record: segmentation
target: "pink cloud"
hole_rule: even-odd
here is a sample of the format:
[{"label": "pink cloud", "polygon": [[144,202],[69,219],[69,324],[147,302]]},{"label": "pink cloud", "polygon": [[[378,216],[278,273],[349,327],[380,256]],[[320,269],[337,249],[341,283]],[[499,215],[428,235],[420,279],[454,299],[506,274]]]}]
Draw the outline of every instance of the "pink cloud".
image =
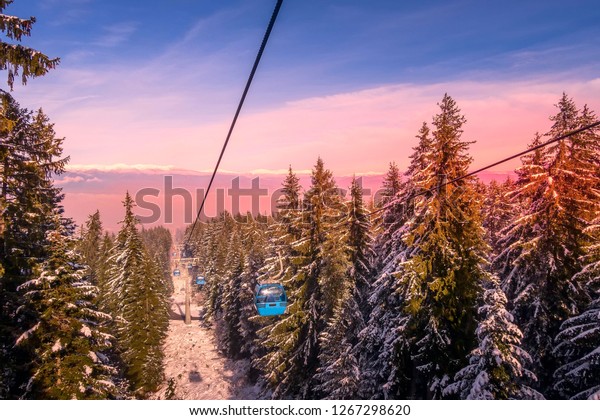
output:
[{"label": "pink cloud", "polygon": [[[415,142],[414,137],[423,121],[429,122],[438,109],[436,105],[446,91],[454,98],[468,119],[464,135],[465,139],[478,140],[471,149],[476,165],[482,166],[497,158],[522,149],[536,131],[545,132],[551,126],[548,117],[555,112],[554,106],[564,90],[581,106],[587,102],[592,109],[600,110],[600,79],[578,81],[566,76],[556,75],[551,78],[514,81],[453,81],[435,84],[397,84],[293,101],[279,106],[257,109],[250,97],[239,119],[221,168],[234,173],[249,173],[258,168],[275,171],[287,168],[288,164],[299,170],[309,169],[320,154],[334,173],[383,172],[392,159],[405,168]],[[154,65],[131,72],[116,68],[102,71],[67,69],[43,79],[48,85],[41,91],[23,90],[24,97],[43,105],[55,125],[58,135],[66,137],[65,150],[75,165],[113,165],[117,162],[129,165],[153,165],[158,168],[186,168],[191,170],[210,171],[214,165],[230,123],[231,115],[215,114],[213,101],[223,110],[223,102],[231,102],[231,114],[240,92],[206,91],[190,91],[189,80],[180,80],[160,73]],[[208,62],[206,66],[218,67],[216,63]]]},{"label": "pink cloud", "polygon": [[[471,149],[476,165],[484,165],[497,158],[523,149],[536,131],[545,132],[550,128],[549,116],[555,112],[554,105],[564,90],[581,106],[586,102],[594,109],[600,109],[600,79],[583,82],[452,82],[433,85],[394,85],[324,97],[295,101],[278,108],[242,113],[222,165],[223,170],[245,173],[261,168],[268,170],[280,170],[289,164],[298,169],[309,169],[319,154],[336,173],[350,174],[355,172],[384,171],[389,161],[394,160],[404,168],[415,143],[414,137],[423,121],[429,122],[438,109],[436,105],[446,91],[453,96],[467,118],[464,139],[478,140]],[[136,101],[124,101],[122,107],[81,108],[62,116],[56,127],[67,137],[67,150],[75,163],[114,165],[115,161],[130,164],[151,164],[160,169],[179,168],[211,170],[220,150],[229,122],[198,124],[193,121],[140,120],[139,114],[156,105]],[[512,168],[511,163],[500,169]]]},{"label": "pink cloud", "polygon": [[[588,82],[538,83],[529,82],[499,83],[460,82],[426,86],[398,85],[290,103],[283,108],[247,116],[240,121],[238,136],[253,146],[249,151],[246,145],[232,148],[228,160],[238,163],[244,156],[254,164],[266,166],[270,160],[280,162],[282,158],[300,168],[312,165],[317,154],[321,155],[336,173],[346,173],[382,170],[390,160],[396,160],[401,167],[405,167],[416,141],[414,137],[423,121],[430,123],[433,115],[439,111],[436,105],[445,91],[454,97],[468,121],[465,127],[464,139],[478,140],[470,149],[477,165],[481,166],[501,157],[522,150],[536,131],[545,132],[550,128],[549,116],[556,112],[554,106],[563,91],[574,97],[580,107],[586,102],[594,109],[600,108],[600,79]],[[512,168],[515,164],[507,164],[500,169]]]},{"label": "pink cloud", "polygon": [[[446,91],[454,98],[467,118],[463,139],[478,141],[470,147],[474,159],[473,169],[524,149],[536,131],[545,132],[552,126],[548,118],[556,112],[554,105],[565,90],[581,108],[585,103],[600,113],[600,79],[584,81],[555,80],[503,81],[490,82],[458,81],[427,85],[392,85],[290,102],[278,107],[256,110],[250,104],[241,115],[220,170],[228,182],[237,174],[276,176],[286,173],[289,164],[306,179],[319,154],[337,177],[355,174],[377,175],[385,172],[389,161],[396,161],[401,168],[405,168],[416,141],[415,136],[423,120],[429,123],[438,110],[437,104]],[[67,194],[65,204],[68,213],[80,222],[98,206],[106,206],[107,224],[115,230],[121,217],[121,201],[126,190],[134,192],[143,187],[161,187],[164,175],[173,174],[190,179],[175,183],[185,188],[205,188],[208,176],[214,165],[230,122],[230,115],[217,122],[187,117],[176,117],[178,107],[185,105],[187,92],[172,91],[156,98],[120,96],[113,102],[91,101],[85,98],[45,107],[60,136],[66,136],[66,153],[71,155],[70,173],[58,181]],[[519,165],[518,159],[495,169],[506,173]],[[169,109],[162,117],[160,109]],[[149,173],[155,178],[145,178]]]}]

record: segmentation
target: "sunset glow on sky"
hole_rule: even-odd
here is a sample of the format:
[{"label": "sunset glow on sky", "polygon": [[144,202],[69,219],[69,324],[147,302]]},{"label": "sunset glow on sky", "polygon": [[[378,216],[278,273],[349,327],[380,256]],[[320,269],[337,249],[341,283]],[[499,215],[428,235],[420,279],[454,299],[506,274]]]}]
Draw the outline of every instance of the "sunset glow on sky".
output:
[{"label": "sunset glow on sky", "polygon": [[[335,175],[384,172],[392,159],[405,169],[422,121],[430,122],[445,91],[453,97],[468,120],[463,138],[478,141],[470,149],[477,167],[523,149],[537,131],[545,133],[552,124],[548,119],[564,90],[581,107],[585,104],[600,113],[600,10],[594,1],[521,1],[483,2],[472,0],[455,1],[337,0],[286,0],[221,168],[236,173],[281,171],[291,164],[296,170],[310,170],[319,154]],[[23,42],[61,60],[60,66],[44,77],[30,81],[27,86],[15,86],[14,98],[30,110],[42,107],[54,123],[57,135],[66,137],[65,151],[74,166],[110,170],[115,164],[165,166],[198,171],[209,171],[214,165],[275,2],[271,0],[235,0],[213,1],[175,0],[120,1],[114,0],[16,0],[5,12],[23,17],[36,16],[31,38]],[[130,180],[124,177],[118,193],[124,193]],[[512,170],[519,161],[503,165],[499,170]]]}]

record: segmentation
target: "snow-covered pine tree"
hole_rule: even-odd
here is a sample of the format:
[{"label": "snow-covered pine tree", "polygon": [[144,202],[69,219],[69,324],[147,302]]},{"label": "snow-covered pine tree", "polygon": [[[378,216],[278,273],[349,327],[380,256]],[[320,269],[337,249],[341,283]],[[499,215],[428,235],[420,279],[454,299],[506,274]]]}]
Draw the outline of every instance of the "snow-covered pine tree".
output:
[{"label": "snow-covered pine tree", "polygon": [[98,209],[95,213],[89,216],[85,224],[81,238],[78,245],[78,249],[82,257],[82,261],[87,267],[86,272],[86,276],[91,283],[98,286],[98,266],[100,262],[101,255],[100,251],[102,243],[102,238],[103,230],[99,212]]},{"label": "snow-covered pine tree", "polygon": [[208,293],[204,316],[204,321],[207,322],[213,321],[222,317],[223,305],[224,287],[227,281],[226,273],[228,268],[227,263],[227,259],[232,242],[231,238],[236,227],[236,222],[228,212],[224,212],[218,219],[214,220],[208,225],[207,238],[212,244],[211,249],[209,253],[210,257],[207,267],[207,273],[209,280],[207,284],[208,288]]},{"label": "snow-covered pine tree", "polygon": [[381,194],[380,192],[381,199],[380,203],[375,203],[381,207],[388,203],[393,199],[399,194],[402,188],[402,183],[400,170],[395,162],[390,162],[388,170],[384,177],[382,185]]},{"label": "snow-covered pine tree", "polygon": [[97,326],[111,317],[107,314],[99,312],[92,302],[98,289],[85,279],[85,271],[79,263],[78,255],[74,251],[74,238],[69,238],[57,215],[56,220],[57,228],[48,233],[48,257],[42,265],[39,276],[22,284],[19,289],[24,295],[26,306],[36,314],[37,322],[16,340],[16,346],[30,347],[34,355],[30,379],[24,389],[24,398],[49,399],[101,399],[117,397],[122,393],[113,381],[118,371],[110,364],[105,352],[112,347],[113,337],[99,330]]},{"label": "snow-covered pine tree", "polygon": [[[289,277],[284,279],[289,301],[287,312],[278,321],[268,328],[264,343],[267,354],[261,359],[260,364],[276,398],[293,397],[308,398],[316,396],[315,380],[314,376],[319,363],[319,335],[324,330],[343,289],[343,279],[327,277],[327,273],[335,273],[334,267],[340,263],[339,259],[328,251],[326,244],[332,239],[332,235],[340,235],[339,231],[334,232],[335,227],[340,218],[342,203],[331,172],[324,167],[323,161],[319,158],[312,172],[311,187],[305,195],[303,211],[297,213],[288,232],[299,233],[300,237],[291,244],[293,254],[289,260],[293,266]],[[265,338],[265,332],[261,331],[261,335]]]},{"label": "snow-covered pine tree", "polygon": [[[315,379],[318,383],[317,390],[323,394],[326,399],[334,399],[338,400],[358,398],[361,380],[356,344],[359,332],[364,326],[360,308],[355,299],[356,291],[353,281],[345,281],[344,289],[340,295],[332,317],[326,328],[319,337],[321,350],[319,356],[320,365],[316,372]],[[336,274],[341,276],[346,275],[345,271],[349,265],[349,261],[347,264],[339,265],[338,269],[345,270]],[[338,254],[339,261],[343,262],[343,256]],[[344,249],[338,249],[338,253],[342,254]]]},{"label": "snow-covered pine tree", "polygon": [[406,252],[407,258],[395,275],[399,280],[404,302],[404,311],[409,318],[404,336],[410,339],[411,354],[415,369],[412,373],[411,395],[417,398],[440,398],[444,387],[465,362],[469,353],[475,346],[475,330],[477,318],[477,298],[480,294],[482,282],[491,276],[484,267],[488,250],[484,240],[480,216],[479,198],[472,180],[467,179],[444,186],[445,181],[465,175],[472,160],[468,153],[469,143],[461,139],[465,120],[453,99],[446,94],[439,105],[440,111],[433,120],[434,129],[429,149],[417,150],[413,157],[414,173],[408,180],[409,184],[429,191],[415,200],[414,214],[410,219],[403,239],[408,248]]},{"label": "snow-covered pine tree", "polygon": [[244,253],[242,247],[239,224],[237,224],[230,239],[231,244],[227,258],[227,269],[225,275],[225,282],[222,300],[223,310],[218,329],[219,340],[224,353],[233,359],[239,358],[241,354],[243,340],[239,328],[239,324],[241,316],[241,311],[244,304],[241,297],[241,292],[243,280],[244,266]]},{"label": "snow-covered pine tree", "polygon": [[500,244],[501,237],[501,233],[510,223],[514,218],[515,212],[518,211],[517,205],[511,203],[508,197],[514,187],[514,182],[508,177],[502,184],[493,179],[486,187],[484,192],[485,196],[482,211],[484,219],[483,224],[486,234],[486,240],[492,250],[491,258],[493,258],[502,251]]},{"label": "snow-covered pine tree", "polygon": [[352,265],[351,276],[355,285],[357,294],[355,297],[365,318],[368,314],[368,306],[367,297],[372,282],[374,259],[372,230],[369,212],[364,205],[362,188],[355,177],[353,177],[350,189],[351,196],[347,206],[346,217],[343,223],[348,226],[348,232],[346,240],[349,260]]},{"label": "snow-covered pine tree", "polygon": [[158,263],[162,270],[164,282],[166,288],[169,296],[173,293],[173,284],[171,278],[170,254],[173,243],[171,233],[168,229],[162,226],[156,226],[149,229],[142,229],[141,233],[142,239],[147,250],[152,259]]},{"label": "snow-covered pine tree", "polygon": [[[8,70],[7,82],[12,91],[15,76],[18,76],[21,72],[21,80],[24,85],[29,78],[43,76],[51,69],[53,69],[58,65],[60,60],[57,58],[51,59],[43,53],[28,47],[18,44],[10,44],[0,40],[0,70]],[[24,36],[30,36],[32,27],[36,20],[33,16],[29,19],[24,19],[14,16],[2,14],[4,11],[14,0],[0,0],[0,29],[6,37],[15,41],[20,42]]]},{"label": "snow-covered pine tree", "polygon": [[[517,290],[522,290],[528,285],[521,283],[521,278],[513,280],[513,264],[520,252],[520,247],[512,246],[524,238],[534,236],[530,225],[514,222],[519,220],[532,205],[533,196],[536,189],[538,180],[545,178],[544,162],[546,158],[546,150],[537,148],[534,152],[521,158],[522,166],[516,169],[517,179],[512,189],[507,195],[507,200],[514,210],[513,217],[508,225],[501,231],[497,241],[497,253],[492,261],[492,268],[499,274],[503,290],[507,295],[509,308],[511,308]],[[539,146],[542,138],[539,133],[535,133],[534,137],[528,148]]]},{"label": "snow-covered pine tree", "polygon": [[340,277],[343,284],[343,290],[334,309],[333,316],[320,338],[321,342],[320,366],[316,378],[320,383],[318,388],[328,399],[358,399],[361,380],[360,376],[358,339],[360,331],[365,327],[365,317],[368,313],[367,293],[370,287],[373,255],[371,245],[370,223],[367,211],[363,204],[362,189],[354,176],[350,189],[351,197],[347,204],[346,217],[340,222],[345,227],[340,231],[347,232],[344,236],[333,236],[327,244],[327,254],[332,255],[337,263],[328,265],[337,272],[325,275],[329,278]]},{"label": "snow-covered pine tree", "polygon": [[161,268],[149,258],[137,227],[137,220],[133,212],[134,203],[128,192],[124,200],[125,216],[121,228],[117,236],[112,258],[113,272],[108,282],[110,290],[111,300],[109,306],[117,320],[117,334],[119,351],[125,366],[125,374],[134,392],[139,396],[143,396],[148,392],[155,390],[162,380],[162,345],[168,326],[168,302]]},{"label": "snow-covered pine tree", "polygon": [[[22,348],[10,346],[14,339],[33,326],[36,321],[35,316],[30,317],[27,306],[23,305],[22,296],[15,291],[19,285],[31,278],[38,263],[47,257],[46,232],[56,228],[53,214],[63,212],[60,203],[62,196],[59,189],[54,187],[51,177],[62,173],[68,158],[61,158],[63,139],[56,138],[53,126],[41,110],[34,113],[20,107],[10,94],[1,91],[0,96],[0,114],[6,123],[0,126],[0,264],[3,273],[0,282],[0,374],[0,397],[9,395],[14,389],[13,397],[18,395],[21,380],[17,372],[26,365],[31,356],[23,353]],[[70,221],[64,219],[60,221],[66,226]],[[15,311],[20,306],[20,312]]]},{"label": "snow-covered pine tree", "polygon": [[400,291],[401,280],[395,275],[405,260],[407,247],[403,239],[409,218],[413,217],[414,205],[414,194],[422,189],[422,181],[419,177],[429,164],[426,159],[430,150],[432,141],[428,125],[424,122],[417,135],[418,144],[414,149],[404,183],[400,182],[395,170],[391,167],[386,176],[389,185],[395,184],[400,187],[394,198],[397,203],[385,209],[382,218],[383,226],[374,243],[376,278],[372,284],[368,301],[370,311],[366,327],[359,335],[359,360],[362,378],[361,393],[362,398],[405,398],[409,395],[410,369],[408,345],[404,332],[408,318],[403,309],[404,301]]},{"label": "snow-covered pine tree", "polygon": [[[399,262],[403,260],[401,256],[406,248],[403,240],[404,228],[409,218],[413,216],[414,206],[414,195],[423,189],[422,180],[418,178],[428,165],[427,157],[432,143],[430,128],[424,121],[417,135],[418,145],[413,148],[414,152],[410,156],[411,162],[405,174],[405,181],[402,182],[395,165],[391,165],[384,179],[383,195],[388,206],[384,211],[381,220],[383,225],[374,245],[377,258],[377,269],[381,272],[388,274],[397,271]],[[395,203],[390,205],[392,198]]]},{"label": "snow-covered pine tree", "polygon": [[537,379],[534,374],[527,369],[526,365],[531,362],[531,358],[527,352],[520,347],[522,334],[518,327],[513,322],[513,317],[506,309],[507,300],[496,279],[492,279],[484,293],[483,304],[478,311],[481,318],[476,331],[478,339],[478,347],[471,352],[468,365],[457,372],[452,383],[444,389],[444,396],[457,396],[463,399],[482,399],[486,400],[509,399],[543,399],[542,395],[527,385]]},{"label": "snow-covered pine tree", "polygon": [[[585,303],[585,295],[580,284],[572,279],[581,269],[581,260],[585,247],[591,240],[585,229],[590,223],[598,206],[597,192],[593,188],[598,185],[597,167],[594,160],[596,145],[591,139],[591,132],[562,140],[523,159],[524,165],[517,171],[518,177],[514,200],[518,200],[523,210],[507,228],[501,241],[504,251],[494,259],[494,266],[498,271],[509,300],[509,307],[524,334],[523,347],[531,354],[534,364],[532,371],[538,376],[541,391],[551,397],[552,373],[559,367],[552,352],[554,345],[553,340],[559,332],[560,325],[568,318],[578,313]],[[553,138],[579,127],[582,121],[581,115],[572,99],[564,94],[557,105],[558,113],[550,118],[554,125],[546,135]],[[536,137],[533,144],[539,144],[540,138]]]},{"label": "snow-covered pine tree", "polygon": [[559,398],[584,399],[600,400],[600,237],[600,214],[587,230],[595,240],[587,249],[587,253],[584,260],[586,263],[580,272],[575,275],[574,281],[585,285],[588,293],[591,297],[591,302],[582,312],[567,319],[561,326],[555,342],[554,354],[560,363],[559,367],[554,374],[554,383],[553,388]]},{"label": "snow-covered pine tree", "polygon": [[266,320],[256,319],[259,326],[257,334],[257,341],[261,357],[253,361],[253,367],[261,372],[266,386],[266,390],[270,391],[275,388],[280,379],[279,372],[288,366],[284,351],[280,351],[281,345],[291,338],[290,349],[295,344],[301,312],[301,305],[293,305],[292,290],[296,285],[292,283],[297,271],[296,259],[300,257],[300,252],[291,245],[300,239],[302,233],[301,187],[298,178],[290,166],[283,182],[281,191],[282,195],[277,202],[277,207],[273,212],[273,222],[268,228],[266,237],[270,238],[263,266],[259,269],[257,279],[258,283],[269,282],[274,275],[280,271],[280,257],[283,268],[283,272],[280,280],[283,284],[287,291],[288,307],[285,315],[276,320]]}]

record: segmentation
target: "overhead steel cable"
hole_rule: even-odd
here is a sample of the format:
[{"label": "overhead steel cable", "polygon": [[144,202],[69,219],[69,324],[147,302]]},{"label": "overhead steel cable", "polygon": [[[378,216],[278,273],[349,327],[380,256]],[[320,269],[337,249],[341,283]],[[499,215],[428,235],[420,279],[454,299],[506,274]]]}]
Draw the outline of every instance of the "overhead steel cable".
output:
[{"label": "overhead steel cable", "polygon": [[380,208],[368,213],[368,217],[385,210],[390,207],[407,201],[422,195],[433,192],[443,187],[473,176],[481,172],[516,158],[527,154],[580,133],[591,129],[600,125],[600,121],[595,122],[551,139],[545,142],[530,148],[478,169],[435,186],[435,187],[425,190],[420,191],[409,196],[394,200],[391,201],[384,206]]},{"label": "overhead steel cable", "polygon": [[[403,204],[417,197],[434,192],[444,187],[475,175],[483,171],[494,167],[511,160],[565,139],[569,137],[591,129],[600,125],[600,121],[595,122],[551,139],[545,142],[527,149],[468,173],[444,182],[440,183],[434,187],[416,192],[411,194],[407,197],[402,197],[391,201],[382,207],[367,213],[366,217],[370,218],[375,215],[395,205]],[[336,230],[350,223],[350,219],[339,222],[329,229],[324,230],[322,233],[326,234],[331,231]],[[304,208],[299,210],[303,212]]]},{"label": "overhead steel cable", "polygon": [[[475,175],[481,172],[494,167],[511,160],[547,146],[598,126],[600,126],[600,121],[595,122],[551,139],[545,142],[495,162],[473,171],[450,180],[440,183],[434,187],[416,192],[411,194],[407,197],[402,197],[391,201],[382,207],[365,214],[369,218],[395,205],[403,204],[417,197],[434,192],[444,187]],[[348,219],[337,224],[331,229],[326,230],[322,233],[327,233],[332,230],[338,229],[343,226],[350,223]]]},{"label": "overhead steel cable", "polygon": [[184,244],[186,244],[191,240],[193,233],[202,213],[203,209],[222,159],[232,134],[238,118],[244,103],[262,56],[276,20],[283,2],[283,0],[277,0],[275,7],[265,33],[251,71],[240,100],[218,159],[208,185],[202,201],[191,229],[188,237]]}]

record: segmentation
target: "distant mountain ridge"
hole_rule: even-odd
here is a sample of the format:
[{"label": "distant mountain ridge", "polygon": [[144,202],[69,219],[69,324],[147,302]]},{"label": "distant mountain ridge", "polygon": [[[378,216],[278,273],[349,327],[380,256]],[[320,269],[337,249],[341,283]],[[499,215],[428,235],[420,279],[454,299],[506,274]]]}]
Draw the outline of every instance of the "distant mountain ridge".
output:
[{"label": "distant mountain ridge", "polygon": [[[211,173],[167,166],[147,165],[70,165],[65,173],[55,179],[56,185],[62,188],[65,195],[64,205],[67,215],[75,219],[78,224],[82,224],[89,214],[93,213],[96,209],[100,210],[105,227],[110,230],[118,229],[118,222],[122,217],[122,200],[127,190],[134,197],[142,198],[136,213],[143,218],[152,213],[144,203],[153,203],[160,209],[161,217],[151,225],[162,224],[174,230],[185,225],[196,211],[199,200],[209,181]],[[217,174],[206,207],[206,216],[216,216],[221,208],[231,211],[237,184],[242,195],[239,204],[239,211],[244,213],[251,210],[251,197],[243,195],[253,184],[260,189],[259,212],[265,214],[270,212],[271,200],[281,185],[287,170],[258,170],[250,173],[240,174],[224,171]],[[384,173],[356,174],[361,179],[367,202],[371,201],[381,187]],[[479,178],[486,183],[492,180],[502,181],[515,174],[510,171],[497,172],[487,171],[480,174]],[[338,187],[347,191],[350,185],[353,174],[335,176]],[[308,188],[310,184],[310,170],[297,170],[297,174],[303,187]],[[169,221],[163,215],[170,199],[173,220]],[[188,211],[191,203],[192,211]]]}]

